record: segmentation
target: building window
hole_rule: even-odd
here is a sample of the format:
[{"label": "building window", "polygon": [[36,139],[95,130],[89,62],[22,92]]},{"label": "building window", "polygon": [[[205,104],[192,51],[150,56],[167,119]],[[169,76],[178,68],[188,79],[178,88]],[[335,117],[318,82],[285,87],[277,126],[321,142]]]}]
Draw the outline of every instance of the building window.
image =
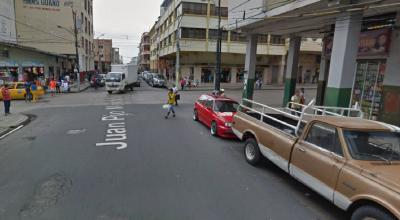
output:
[{"label": "building window", "polygon": [[183,2],[182,5],[182,10],[183,14],[188,14],[203,15],[207,15],[207,4],[201,3],[197,3]]},{"label": "building window", "polygon": [[[209,29],[209,39],[212,40],[218,40],[218,30],[216,29]],[[228,32],[226,31],[222,31],[222,39],[223,41],[227,41],[228,36]]]},{"label": "building window", "polygon": [[276,45],[284,45],[285,43],[285,39],[278,35],[271,35],[271,44]]},{"label": "building window", "polygon": [[[219,12],[218,10],[219,8],[214,5],[211,5],[210,10],[210,15],[213,16],[219,16]],[[221,7],[221,17],[228,17],[228,8],[226,7]]]},{"label": "building window", "polygon": [[259,35],[258,38],[258,42],[261,43],[268,43],[268,35]]},{"label": "building window", "polygon": [[84,43],[85,45],[84,38],[82,36],[81,41],[81,47],[84,48],[85,47]]},{"label": "building window", "polygon": [[206,29],[194,28],[182,28],[181,31],[181,37],[183,38],[200,39],[206,39]]},{"label": "building window", "polygon": [[84,9],[87,10],[87,2],[88,1],[84,0]]},{"label": "building window", "polygon": [[241,35],[240,33],[235,32],[231,32],[231,41],[233,41],[246,42],[247,40],[245,35]]},{"label": "building window", "polygon": [[85,18],[85,33],[88,33],[88,21],[86,17]]}]

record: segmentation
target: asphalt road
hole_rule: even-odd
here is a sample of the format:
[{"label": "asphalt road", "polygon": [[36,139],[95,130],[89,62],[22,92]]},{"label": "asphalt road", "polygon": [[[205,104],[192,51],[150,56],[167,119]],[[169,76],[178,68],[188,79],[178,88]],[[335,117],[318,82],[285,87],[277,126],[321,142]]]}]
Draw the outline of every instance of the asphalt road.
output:
[{"label": "asphalt road", "polygon": [[[0,219],[38,219],[43,220],[66,219],[124,220],[131,219],[246,219],[252,220],[283,219],[344,219],[345,215],[327,201],[290,177],[274,165],[267,163],[259,169],[251,166],[244,161],[241,142],[212,137],[209,133],[209,129],[191,119],[192,105],[184,104],[177,108],[177,118],[167,120],[163,118],[164,111],[160,104],[131,104],[132,96],[145,96],[149,92],[164,94],[165,90],[144,87],[133,93],[109,96],[101,93],[105,105],[68,106],[35,109],[29,112],[37,118],[26,127],[0,142]],[[124,125],[127,131],[127,148],[118,150],[113,146],[96,146],[96,143],[104,143],[109,124],[118,121],[103,121],[102,117],[111,115],[118,118],[124,118]],[[118,106],[123,103],[123,109],[107,110],[106,105]],[[87,96],[94,92],[89,89]]]}]

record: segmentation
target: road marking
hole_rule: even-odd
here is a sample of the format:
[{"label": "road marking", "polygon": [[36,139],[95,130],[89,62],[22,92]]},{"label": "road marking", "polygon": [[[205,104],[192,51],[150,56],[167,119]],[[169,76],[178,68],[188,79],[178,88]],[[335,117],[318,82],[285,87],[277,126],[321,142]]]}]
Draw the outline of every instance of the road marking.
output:
[{"label": "road marking", "polygon": [[127,134],[126,124],[124,121],[127,114],[124,110],[123,104],[121,99],[113,99],[109,100],[111,104],[104,108],[109,111],[107,115],[102,115],[101,121],[108,122],[105,137],[105,141],[102,143],[96,143],[96,147],[108,146],[112,146],[119,150],[125,149],[129,146],[125,141],[128,139]]},{"label": "road marking", "polygon": [[21,125],[16,128],[8,132],[0,137],[0,140],[8,136],[9,135],[10,135],[15,132],[24,127],[24,125]]},{"label": "road marking", "polygon": [[82,129],[80,130],[69,130],[67,131],[67,135],[74,135],[81,134],[87,131],[85,130],[87,129]]}]

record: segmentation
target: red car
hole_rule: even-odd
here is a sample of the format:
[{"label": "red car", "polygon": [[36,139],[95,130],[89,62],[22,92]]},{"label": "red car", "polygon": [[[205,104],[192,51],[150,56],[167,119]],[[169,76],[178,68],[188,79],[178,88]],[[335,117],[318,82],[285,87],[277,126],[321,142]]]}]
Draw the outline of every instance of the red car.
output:
[{"label": "red car", "polygon": [[193,120],[202,122],[203,123],[210,128],[210,131],[213,136],[218,136],[226,138],[236,138],[232,131],[231,126],[232,128],[233,117],[236,112],[239,105],[237,102],[229,98],[212,95],[201,95],[195,103],[194,107],[193,116]]}]

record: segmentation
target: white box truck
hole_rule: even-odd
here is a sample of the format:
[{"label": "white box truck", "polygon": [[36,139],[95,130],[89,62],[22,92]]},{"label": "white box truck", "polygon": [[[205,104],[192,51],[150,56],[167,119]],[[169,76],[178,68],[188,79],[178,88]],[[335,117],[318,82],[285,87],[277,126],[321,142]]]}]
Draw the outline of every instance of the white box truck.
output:
[{"label": "white box truck", "polygon": [[138,78],[137,69],[137,65],[129,64],[122,64],[118,65],[111,65],[111,72],[109,72],[106,76],[106,91],[110,94],[114,91],[120,92],[124,92],[129,89],[130,89],[132,92],[134,87],[140,87],[140,82]]}]

